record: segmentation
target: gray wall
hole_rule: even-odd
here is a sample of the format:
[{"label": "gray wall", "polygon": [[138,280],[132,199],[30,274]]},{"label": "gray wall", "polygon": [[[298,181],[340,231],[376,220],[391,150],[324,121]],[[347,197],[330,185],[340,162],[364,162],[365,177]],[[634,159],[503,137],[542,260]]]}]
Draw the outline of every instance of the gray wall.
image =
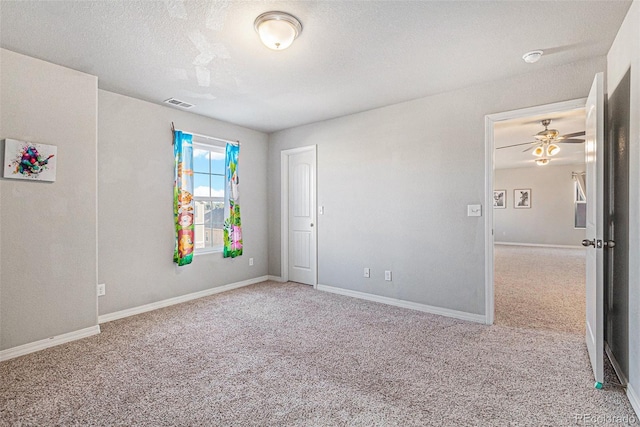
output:
[{"label": "gray wall", "polygon": [[[97,325],[98,313],[105,314],[223,285],[264,276],[267,272],[267,135],[240,127],[189,113],[98,90],[95,77],[2,49],[1,54],[0,137],[28,140],[58,146],[56,183],[38,183],[19,180],[0,179],[0,336],[0,351]],[[243,219],[244,256],[223,260],[220,253],[196,256],[192,265],[178,268],[173,263],[173,218],[172,214],[173,156],[170,127],[171,121],[184,130],[241,141],[241,203]],[[98,282],[107,284],[107,295],[98,300],[95,289]],[[254,258],[254,266],[247,265],[250,257]]]},{"label": "gray wall", "polygon": [[[106,283],[107,294],[99,299],[99,311],[101,315],[227,284],[267,275],[267,215],[266,172],[267,134],[166,107],[101,90],[98,95],[99,174],[98,178],[99,222],[99,283]],[[233,259],[223,259],[221,253],[194,256],[192,265],[179,267],[172,262],[174,242],[172,185],[173,181],[173,151],[170,127],[172,120],[177,129],[223,138],[241,141],[240,166],[241,183],[240,187],[244,250],[243,256]],[[254,266],[249,266],[249,257],[254,257]]]},{"label": "gray wall", "polygon": [[0,137],[57,145],[57,178],[55,183],[32,182],[0,178],[0,222],[2,226],[0,237],[0,270],[3,274],[0,278],[0,350],[97,325],[96,270],[96,150],[97,78],[92,76],[2,49],[0,55],[2,70],[0,80]]},{"label": "gray wall", "polygon": [[631,219],[629,223],[629,300],[628,345],[629,387],[628,394],[635,393],[635,409],[640,414],[640,401],[637,400],[640,395],[640,303],[640,265],[638,261],[640,257],[640,212],[640,2],[634,1],[631,6],[607,57],[607,86],[609,94],[613,94],[617,86],[629,68],[631,68],[631,80],[629,158],[629,215]]},{"label": "gray wall", "polygon": [[[605,69],[605,58],[601,57],[554,68],[541,69],[515,78],[475,86],[336,119],[286,130],[270,135],[269,154],[269,273],[280,276],[280,153],[283,149],[318,144],[318,206],[325,206],[325,214],[318,217],[318,237],[319,283],[332,286],[477,314],[484,314],[485,270],[484,218],[466,216],[467,204],[483,203],[485,190],[484,117],[488,114],[583,97],[587,95],[595,73]],[[384,282],[384,269],[393,270],[394,282]],[[362,277],[362,267],[372,267],[372,276],[369,280]]]},{"label": "gray wall", "polygon": [[[574,229],[574,181],[572,177],[572,172],[585,172],[584,164],[555,166],[551,162],[548,166],[505,169],[496,169],[494,177],[494,185],[495,189],[507,190],[507,201],[505,209],[494,209],[494,234],[495,242],[579,246],[585,235],[585,229]],[[514,209],[514,189],[531,188],[531,209]]]}]

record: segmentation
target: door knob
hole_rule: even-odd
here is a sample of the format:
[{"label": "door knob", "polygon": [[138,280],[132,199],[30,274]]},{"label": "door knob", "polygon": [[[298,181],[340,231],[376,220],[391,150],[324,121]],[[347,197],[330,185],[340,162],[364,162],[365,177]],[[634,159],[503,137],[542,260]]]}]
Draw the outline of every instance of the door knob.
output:
[{"label": "door knob", "polygon": [[611,240],[609,241],[605,241],[603,245],[609,248],[614,248],[616,244],[615,245],[615,241]]},{"label": "door knob", "polygon": [[582,245],[586,247],[592,246],[594,247],[596,246],[596,242],[595,239],[591,240],[586,239],[582,240]]}]

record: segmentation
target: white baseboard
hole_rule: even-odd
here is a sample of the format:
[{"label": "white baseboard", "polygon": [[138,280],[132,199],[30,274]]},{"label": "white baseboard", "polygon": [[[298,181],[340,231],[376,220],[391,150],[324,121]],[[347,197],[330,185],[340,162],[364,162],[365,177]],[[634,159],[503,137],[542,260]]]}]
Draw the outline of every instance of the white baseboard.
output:
[{"label": "white baseboard", "polygon": [[486,320],[485,315],[476,314],[438,307],[387,297],[339,288],[327,285],[317,284],[317,290],[353,297],[370,301],[411,309],[458,319],[480,323],[484,324]]},{"label": "white baseboard", "polygon": [[604,344],[605,348],[605,352],[609,359],[620,382],[620,384],[625,385],[629,382],[628,381],[621,368],[610,347],[606,341]]},{"label": "white baseboard", "polygon": [[636,414],[636,416],[640,417],[640,399],[638,395],[635,391],[631,384],[627,384],[627,396]]},{"label": "white baseboard", "polygon": [[584,249],[584,247],[579,245],[564,245],[542,244],[529,243],[509,242],[501,242],[495,241],[494,243],[495,245],[516,246],[522,246],[541,247],[554,248],[577,249]]},{"label": "white baseboard", "polygon": [[200,298],[231,290],[261,282],[268,280],[269,275],[259,277],[212,288],[206,290],[188,294],[136,307],[98,316],[98,323],[100,324],[139,314]]},{"label": "white baseboard", "polygon": [[283,283],[285,281],[281,278],[283,277],[270,275],[268,276],[268,280],[273,281],[279,282]]},{"label": "white baseboard", "polygon": [[40,340],[15,347],[0,351],[0,362],[55,346],[101,333],[99,325],[94,326],[52,337]]}]

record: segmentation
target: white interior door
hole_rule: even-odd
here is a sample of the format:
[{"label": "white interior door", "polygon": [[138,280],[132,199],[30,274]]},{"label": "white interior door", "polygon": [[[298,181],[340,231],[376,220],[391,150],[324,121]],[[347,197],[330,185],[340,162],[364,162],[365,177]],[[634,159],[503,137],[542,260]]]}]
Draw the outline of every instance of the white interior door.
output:
[{"label": "white interior door", "polygon": [[594,374],[597,388],[602,386],[604,379],[603,366],[604,326],[603,285],[604,269],[603,265],[604,257],[603,251],[604,219],[603,201],[604,179],[603,151],[604,143],[604,100],[603,73],[598,73],[595,78],[586,103],[586,140],[585,147],[586,165],[587,215],[586,238],[582,243],[587,246],[586,267],[586,340],[588,351]]},{"label": "white interior door", "polygon": [[288,164],[288,280],[315,286],[317,278],[316,243],[316,160],[315,148],[290,154]]}]

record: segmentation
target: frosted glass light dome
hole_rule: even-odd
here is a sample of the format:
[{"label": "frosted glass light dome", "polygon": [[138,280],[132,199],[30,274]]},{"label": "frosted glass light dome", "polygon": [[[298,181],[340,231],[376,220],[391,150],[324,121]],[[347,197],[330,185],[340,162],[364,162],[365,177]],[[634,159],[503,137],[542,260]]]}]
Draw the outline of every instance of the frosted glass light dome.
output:
[{"label": "frosted glass light dome", "polygon": [[554,144],[550,144],[547,148],[547,153],[549,156],[553,156],[559,152],[560,151],[560,147],[558,145]]},{"label": "frosted glass light dome", "polygon": [[275,50],[283,50],[289,47],[302,31],[302,24],[293,16],[283,12],[272,11],[264,13],[257,17],[254,23],[254,28],[258,33],[263,44],[269,48]]}]

